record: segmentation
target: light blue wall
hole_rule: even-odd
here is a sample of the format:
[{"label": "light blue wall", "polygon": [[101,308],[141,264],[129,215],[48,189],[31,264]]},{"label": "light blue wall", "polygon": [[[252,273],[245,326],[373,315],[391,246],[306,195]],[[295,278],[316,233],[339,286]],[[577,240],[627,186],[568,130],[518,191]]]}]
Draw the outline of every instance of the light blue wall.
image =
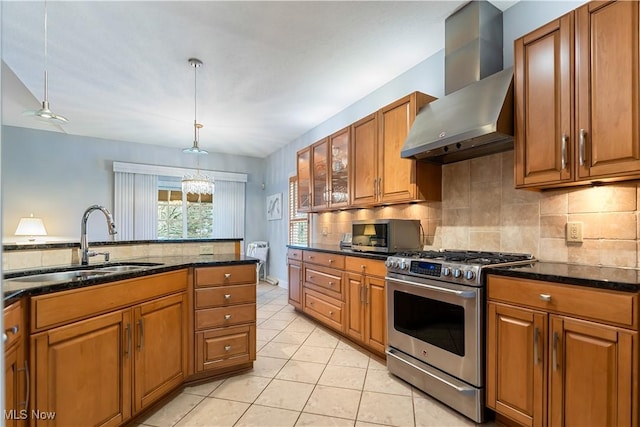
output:
[{"label": "light blue wall", "polygon": [[[296,174],[295,156],[297,151],[350,124],[403,96],[414,91],[420,91],[438,97],[444,95],[444,51],[440,51],[408,71],[301,136],[267,158],[266,175],[266,187],[268,193],[282,192],[286,194],[288,186],[288,178]],[[513,43],[515,39],[581,5],[586,1],[520,1],[503,13],[504,52],[503,56],[505,68],[513,65]],[[287,280],[286,255],[286,245],[288,241],[288,221],[284,217],[282,221],[272,221],[267,224],[268,236],[270,243],[270,275],[275,277],[285,285]]]},{"label": "light blue wall", "polygon": [[[79,241],[81,216],[88,205],[99,204],[113,209],[113,181],[112,162],[117,161],[192,168],[196,167],[193,156],[185,155],[176,149],[158,146],[69,135],[58,133],[7,126],[2,126],[2,223],[5,241],[11,237],[20,217],[33,213],[44,218],[48,233],[55,238],[70,241]],[[211,153],[200,159],[202,169],[247,173],[245,241],[266,240],[266,217],[262,184],[265,180],[265,160],[258,158]],[[93,214],[89,221],[89,241],[110,241],[103,218]]]}]

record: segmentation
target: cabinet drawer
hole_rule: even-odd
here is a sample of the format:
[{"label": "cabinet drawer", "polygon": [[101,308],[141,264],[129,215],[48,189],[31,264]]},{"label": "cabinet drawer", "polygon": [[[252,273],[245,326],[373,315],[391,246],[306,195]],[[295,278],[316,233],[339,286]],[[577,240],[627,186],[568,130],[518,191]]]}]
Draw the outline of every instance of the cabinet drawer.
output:
[{"label": "cabinet drawer", "polygon": [[308,289],[304,289],[304,306],[303,311],[329,326],[338,330],[343,331],[343,327],[344,323],[343,318],[343,311],[344,303]]},{"label": "cabinet drawer", "polygon": [[255,343],[256,329],[254,325],[239,326],[196,333],[196,371],[198,372],[252,362],[256,357],[256,348]]},{"label": "cabinet drawer", "polygon": [[246,304],[244,305],[232,306],[197,310],[195,314],[195,326],[197,330],[234,325],[238,324],[256,322],[256,304]]},{"label": "cabinet drawer", "polygon": [[21,338],[23,333],[22,310],[22,305],[21,301],[17,301],[4,309],[4,326],[6,338],[4,345],[5,348],[9,348]]},{"label": "cabinet drawer", "polygon": [[611,291],[579,286],[566,285],[534,280],[508,278],[499,276],[488,276],[488,299],[497,300],[527,306],[551,312],[570,315],[638,329],[637,308],[637,294],[633,293]]},{"label": "cabinet drawer", "polygon": [[386,276],[386,267],[383,261],[379,260],[375,260],[357,257],[345,257],[345,270],[351,272],[377,276],[382,277]]},{"label": "cabinet drawer", "polygon": [[316,290],[338,299],[342,300],[342,277],[341,272],[333,269],[312,268],[306,267],[305,270],[305,286],[311,285],[315,285]]},{"label": "cabinet drawer", "polygon": [[256,287],[254,283],[250,285],[239,285],[207,288],[195,289],[195,305],[196,309],[207,308],[239,304],[256,303]]},{"label": "cabinet drawer", "polygon": [[199,268],[195,269],[195,283],[197,287],[214,286],[255,283],[256,281],[256,269],[255,264],[249,264],[245,265],[231,265],[219,267]]},{"label": "cabinet drawer", "polygon": [[328,253],[309,251],[303,251],[303,260],[308,263],[311,263],[333,268],[340,269],[344,269],[345,256]]},{"label": "cabinet drawer", "polygon": [[303,251],[299,249],[288,249],[287,252],[287,258],[289,259],[293,259],[301,261],[303,260]]}]

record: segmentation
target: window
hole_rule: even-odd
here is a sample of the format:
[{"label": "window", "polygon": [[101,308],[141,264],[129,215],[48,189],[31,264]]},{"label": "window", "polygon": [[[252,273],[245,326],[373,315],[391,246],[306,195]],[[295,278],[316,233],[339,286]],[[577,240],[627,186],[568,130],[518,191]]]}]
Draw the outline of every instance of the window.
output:
[{"label": "window", "polygon": [[302,245],[308,244],[308,214],[298,212],[298,190],[297,177],[291,177],[289,180],[289,244]]},{"label": "window", "polygon": [[114,210],[118,225],[116,240],[129,240],[222,238],[243,239],[245,220],[245,185],[248,174],[222,171],[201,170],[214,180],[215,195],[182,194],[181,179],[186,173],[193,174],[195,170],[175,167],[117,162],[113,162],[114,182]]},{"label": "window", "polygon": [[209,194],[183,194],[179,180],[171,177],[159,177],[158,184],[158,193],[157,238],[162,239],[205,238],[212,238],[213,228],[213,196]]}]

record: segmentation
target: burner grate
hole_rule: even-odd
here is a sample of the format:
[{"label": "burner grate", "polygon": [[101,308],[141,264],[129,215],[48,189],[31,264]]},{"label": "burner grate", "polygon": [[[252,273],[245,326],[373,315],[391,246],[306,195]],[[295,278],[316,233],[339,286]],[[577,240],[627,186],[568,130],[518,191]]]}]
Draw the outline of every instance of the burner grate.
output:
[{"label": "burner grate", "polygon": [[530,260],[534,258],[529,254],[505,253],[498,252],[478,251],[452,250],[443,250],[441,251],[419,251],[403,252],[396,254],[396,256],[410,258],[416,258],[440,260],[465,263],[471,264],[488,265],[508,263]]}]

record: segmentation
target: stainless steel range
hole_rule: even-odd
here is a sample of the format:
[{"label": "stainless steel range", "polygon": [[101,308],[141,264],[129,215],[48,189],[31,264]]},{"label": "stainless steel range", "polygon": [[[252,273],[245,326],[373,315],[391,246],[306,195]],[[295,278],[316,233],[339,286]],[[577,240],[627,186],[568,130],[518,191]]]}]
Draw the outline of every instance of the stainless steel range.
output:
[{"label": "stainless steel range", "polygon": [[444,250],[440,251],[406,252],[387,258],[386,290],[387,294],[388,331],[387,366],[389,371],[477,422],[484,422],[485,403],[484,388],[484,308],[485,304],[484,269],[489,266],[523,265],[536,261],[531,255],[506,253]]}]

